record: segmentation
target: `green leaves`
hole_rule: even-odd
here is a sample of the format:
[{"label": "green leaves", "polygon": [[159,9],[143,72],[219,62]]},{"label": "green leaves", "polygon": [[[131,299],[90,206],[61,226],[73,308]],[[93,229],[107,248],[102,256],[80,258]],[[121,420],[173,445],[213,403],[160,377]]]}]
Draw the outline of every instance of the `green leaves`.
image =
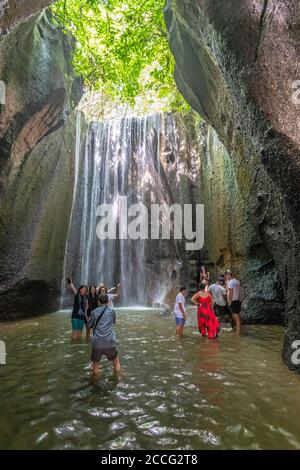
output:
[{"label": "green leaves", "polygon": [[161,98],[165,98],[165,108],[171,111],[175,102],[178,107],[187,106],[177,90],[173,77],[174,60],[169,49],[163,15],[164,0],[60,0],[53,5],[52,10],[56,19],[66,31],[71,32],[76,39],[76,47],[73,59],[74,67],[77,74],[83,75],[86,85],[90,90],[97,91],[119,104],[124,103],[134,106],[137,96],[142,98],[151,102]]}]

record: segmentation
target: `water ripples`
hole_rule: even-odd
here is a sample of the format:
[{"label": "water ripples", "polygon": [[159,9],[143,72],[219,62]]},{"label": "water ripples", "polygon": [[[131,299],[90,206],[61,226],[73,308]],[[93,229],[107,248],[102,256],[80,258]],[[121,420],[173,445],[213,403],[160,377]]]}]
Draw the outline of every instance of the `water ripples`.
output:
[{"label": "water ripples", "polygon": [[84,340],[76,345],[70,343],[69,315],[65,312],[40,317],[37,322],[27,321],[3,326],[2,337],[7,343],[8,365],[0,369],[1,378],[0,387],[2,399],[0,441],[0,448],[39,449],[216,449],[272,449],[277,448],[300,449],[300,381],[281,364],[280,354],[283,332],[279,327],[246,327],[241,339],[224,331],[219,341],[209,342],[199,336],[194,328],[188,328],[183,342],[175,339],[173,319],[162,319],[152,311],[132,312],[123,309],[118,315],[117,333],[124,374],[121,378],[114,375],[108,362],[103,362],[103,372],[100,380],[92,380],[90,372],[90,347]]}]

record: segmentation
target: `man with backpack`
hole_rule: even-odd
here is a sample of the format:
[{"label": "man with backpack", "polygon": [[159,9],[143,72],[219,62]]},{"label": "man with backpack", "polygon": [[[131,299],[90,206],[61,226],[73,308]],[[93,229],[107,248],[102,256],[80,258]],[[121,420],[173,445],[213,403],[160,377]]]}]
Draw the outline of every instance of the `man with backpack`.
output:
[{"label": "man with backpack", "polygon": [[116,337],[114,329],[114,326],[116,322],[116,312],[108,305],[109,299],[107,294],[103,294],[99,296],[99,307],[92,312],[88,322],[88,326],[93,329],[92,350],[91,360],[93,365],[93,375],[99,375],[100,371],[99,364],[103,355],[107,357],[108,360],[112,361],[116,372],[121,372],[121,365],[118,357],[118,353],[116,347]]}]

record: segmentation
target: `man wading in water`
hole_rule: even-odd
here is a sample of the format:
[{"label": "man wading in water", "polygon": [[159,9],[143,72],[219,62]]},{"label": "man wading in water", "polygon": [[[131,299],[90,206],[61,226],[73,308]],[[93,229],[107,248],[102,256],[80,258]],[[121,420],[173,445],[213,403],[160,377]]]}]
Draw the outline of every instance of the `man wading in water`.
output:
[{"label": "man wading in water", "polygon": [[216,315],[220,321],[226,322],[227,317],[228,318],[233,328],[233,321],[232,316],[227,304],[227,294],[226,290],[224,286],[225,283],[224,276],[220,275],[216,283],[211,284],[208,289],[208,292],[212,295],[214,303],[214,308]]},{"label": "man wading in water", "polygon": [[103,355],[107,357],[108,360],[112,361],[116,372],[121,372],[121,365],[118,357],[118,353],[116,347],[116,337],[114,329],[114,326],[116,322],[116,312],[108,305],[109,299],[107,294],[103,294],[99,296],[99,307],[93,311],[88,321],[88,327],[93,328],[92,351],[91,359],[93,366],[93,375],[99,375],[100,371],[99,364]]},{"label": "man wading in water", "polygon": [[241,330],[241,324],[240,315],[242,303],[241,300],[241,289],[240,282],[236,279],[234,277],[231,271],[227,270],[225,273],[225,278],[227,282],[227,292],[228,306],[232,315],[235,328],[238,335],[240,334]]}]

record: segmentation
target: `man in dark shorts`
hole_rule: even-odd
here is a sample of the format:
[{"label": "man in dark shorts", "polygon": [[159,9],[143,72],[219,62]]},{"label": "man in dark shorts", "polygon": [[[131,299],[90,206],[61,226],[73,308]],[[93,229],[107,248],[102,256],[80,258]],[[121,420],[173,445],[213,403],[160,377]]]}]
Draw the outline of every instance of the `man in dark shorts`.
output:
[{"label": "man in dark shorts", "polygon": [[223,276],[219,276],[218,281],[210,285],[208,289],[213,298],[214,304],[214,309],[216,314],[220,321],[226,322],[227,317],[232,325],[231,313],[229,310],[227,304],[227,294],[226,290],[224,286],[225,282]]},{"label": "man in dark shorts", "polygon": [[227,282],[227,293],[228,305],[233,317],[236,333],[239,335],[241,331],[241,324],[240,315],[242,303],[241,300],[241,289],[240,282],[235,278],[230,270],[225,271],[225,278]]},{"label": "man in dark shorts", "polygon": [[99,364],[103,355],[109,360],[113,362],[114,368],[116,372],[121,372],[121,366],[118,357],[118,353],[116,347],[116,337],[114,329],[114,326],[116,322],[116,313],[108,304],[109,301],[107,293],[99,296],[99,307],[93,311],[88,321],[88,326],[93,329],[92,351],[91,360],[93,364],[93,375],[99,375],[100,371]]}]

